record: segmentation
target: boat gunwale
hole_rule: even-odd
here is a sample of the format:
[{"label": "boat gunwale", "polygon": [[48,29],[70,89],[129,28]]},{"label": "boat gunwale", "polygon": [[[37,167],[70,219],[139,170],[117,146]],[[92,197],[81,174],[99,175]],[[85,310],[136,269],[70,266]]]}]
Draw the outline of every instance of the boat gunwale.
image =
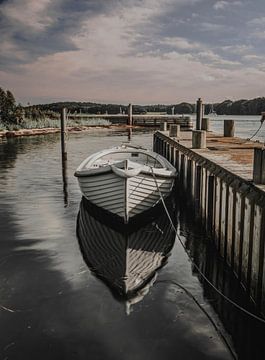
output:
[{"label": "boat gunwale", "polygon": [[[159,164],[163,167],[158,169],[164,169],[169,171],[173,171],[175,172],[176,170],[172,164],[165,158],[159,154],[152,151],[147,150],[143,149],[140,149],[128,146],[124,147],[120,146],[121,147],[118,147],[102,150],[89,156],[80,164],[75,173],[75,176],[79,176],[81,172],[94,170],[91,165],[101,158],[102,157],[109,154],[117,154],[122,153],[120,154],[129,153],[127,154],[136,153],[143,154],[148,156],[159,163]],[[88,165],[89,163],[89,167],[86,169],[83,168]],[[111,165],[107,165],[102,167],[101,168],[107,167],[106,168]],[[157,169],[154,166],[153,169]]]},{"label": "boat gunwale", "polygon": [[[91,173],[91,169],[89,169],[81,171],[76,171],[74,174],[75,177],[90,177],[108,174],[114,173],[112,169],[106,169],[106,171],[102,171],[103,168],[102,167],[100,172],[95,172]],[[152,173],[151,169],[150,172],[142,170],[138,175],[141,174],[150,175],[150,176],[154,173],[155,176],[158,180],[161,176],[161,178],[175,178],[177,177],[176,170],[175,172],[171,170],[164,169],[164,170],[169,172],[169,174],[160,174],[162,173],[157,174],[155,171],[155,169],[154,168]],[[94,169],[92,170],[96,170],[98,169]]]}]

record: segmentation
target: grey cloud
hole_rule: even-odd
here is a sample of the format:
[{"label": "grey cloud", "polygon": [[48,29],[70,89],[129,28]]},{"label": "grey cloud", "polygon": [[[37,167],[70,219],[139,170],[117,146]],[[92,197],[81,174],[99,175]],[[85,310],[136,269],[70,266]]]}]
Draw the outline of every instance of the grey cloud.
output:
[{"label": "grey cloud", "polygon": [[[263,23],[262,16],[264,9],[264,0],[225,1],[221,0],[165,0],[159,12],[144,22],[134,27],[126,29],[126,35],[131,45],[130,55],[145,54],[156,56],[162,56],[175,50],[182,54],[188,54],[202,62],[210,64],[215,67],[234,67],[251,60],[247,55],[255,55],[260,56],[264,55],[265,49],[261,46],[264,39],[261,32],[253,26]],[[132,5],[141,7],[143,0],[62,0],[52,1],[44,11],[49,21],[36,29],[30,26],[30,18],[28,23],[17,20],[9,16],[5,9],[8,4],[18,4],[23,0],[0,0],[0,22],[1,40],[5,45],[3,53],[0,58],[0,65],[3,69],[12,68],[16,65],[32,62],[38,58],[47,55],[62,52],[79,50],[71,38],[80,32],[84,22],[88,19],[100,14],[108,16],[122,14],[122,10],[129,12]],[[178,43],[174,43],[174,39],[179,39]],[[210,54],[207,59],[206,53]]]},{"label": "grey cloud", "polygon": [[[261,26],[263,23],[264,18],[258,14],[264,14],[264,0],[222,1],[203,0],[196,3],[187,2],[181,6],[175,6],[173,0],[164,12],[156,16],[153,20],[150,26],[146,25],[142,31],[145,37],[145,43],[149,44],[145,51],[149,52],[159,48],[160,55],[169,50],[169,43],[168,39],[177,37],[185,39],[189,43],[196,43],[201,45],[201,51],[211,50],[224,61],[216,61],[216,59],[212,62],[213,66],[226,67],[224,68],[239,66],[245,61],[243,58],[249,48],[252,55],[254,51],[259,55],[264,55],[265,51],[264,46],[260,46],[264,37],[259,31],[249,33],[248,22]],[[195,54],[199,52],[198,46],[197,49],[179,49],[179,53],[186,53]],[[144,52],[144,42],[138,45],[142,52]],[[222,9],[222,12],[216,11],[216,7]],[[229,48],[235,48],[235,51],[228,51]],[[238,50],[244,48],[245,52],[239,51]],[[211,63],[211,58],[209,58],[207,63]],[[153,24],[159,24],[155,28]],[[167,40],[163,45],[163,39]],[[217,4],[214,9],[213,4]]]},{"label": "grey cloud", "polygon": [[[12,52],[6,51],[4,55],[1,55],[0,62],[2,67],[31,62],[42,56],[65,51],[74,51],[78,49],[71,39],[71,37],[79,32],[82,27],[83,22],[89,18],[101,13],[107,13],[113,10],[117,6],[122,4],[122,1],[110,0],[59,0],[50,3],[45,10],[45,14],[50,20],[45,25],[45,19],[38,30],[31,25],[32,18],[22,22],[19,18],[19,7],[17,17],[11,17],[7,7],[12,6],[13,14],[16,10],[16,4],[20,5],[20,0],[6,1],[0,1],[0,20],[1,42],[13,48]],[[26,54],[23,58],[15,56],[21,51]],[[30,2],[26,5],[30,7]]]}]

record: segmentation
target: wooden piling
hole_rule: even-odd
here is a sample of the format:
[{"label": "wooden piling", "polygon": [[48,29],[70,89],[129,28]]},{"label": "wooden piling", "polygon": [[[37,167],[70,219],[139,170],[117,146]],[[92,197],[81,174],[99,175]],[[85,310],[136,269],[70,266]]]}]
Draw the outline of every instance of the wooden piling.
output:
[{"label": "wooden piling", "polygon": [[198,213],[200,208],[201,190],[201,179],[202,167],[198,165],[196,166],[195,175],[195,210],[198,215]]},{"label": "wooden piling", "polygon": [[265,149],[259,148],[255,148],[254,151],[254,158],[253,175],[253,179],[254,183],[259,184],[265,184]]},{"label": "wooden piling", "polygon": [[132,109],[132,104],[129,104],[128,107],[128,117],[127,124],[128,126],[132,126],[133,124]]},{"label": "wooden piling", "polygon": [[201,130],[202,119],[203,115],[203,105],[202,100],[200,97],[197,101],[196,106],[196,130]]},{"label": "wooden piling", "polygon": [[206,117],[202,118],[201,130],[210,131],[210,119],[208,118],[204,118]]},{"label": "wooden piling", "polygon": [[192,147],[193,149],[197,149],[206,148],[206,132],[203,130],[193,130],[192,133]]},{"label": "wooden piling", "polygon": [[180,125],[171,124],[173,125],[169,125],[169,135],[170,137],[174,137],[179,138],[180,136]]},{"label": "wooden piling", "polygon": [[161,123],[160,124],[160,131],[167,131],[167,122],[163,122]]},{"label": "wooden piling", "polygon": [[213,227],[214,209],[214,186],[215,180],[214,176],[210,175],[208,178],[208,189],[207,208],[207,214],[208,212],[207,221],[207,232],[208,230],[211,234],[212,233]]},{"label": "wooden piling", "polygon": [[234,120],[224,120],[224,137],[234,137],[235,129]]},{"label": "wooden piling", "polygon": [[61,113],[61,147],[62,161],[67,160],[67,156],[65,140],[65,128],[66,118],[67,110],[66,108],[62,108]]}]

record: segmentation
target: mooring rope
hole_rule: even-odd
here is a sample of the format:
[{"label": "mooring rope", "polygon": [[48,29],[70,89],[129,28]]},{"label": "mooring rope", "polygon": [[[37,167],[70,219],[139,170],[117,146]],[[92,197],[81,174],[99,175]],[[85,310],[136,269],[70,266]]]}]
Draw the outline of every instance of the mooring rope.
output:
[{"label": "mooring rope", "polygon": [[198,272],[207,283],[223,298],[232,305],[249,316],[265,324],[265,319],[262,318],[258,316],[247,310],[235,302],[220,291],[203,273],[194,261],[193,259],[187,250],[184,243],[179,235],[177,230],[173,222],[166,205],[165,202],[158,185],[157,180],[152,168],[150,166],[152,173],[153,177],[162,203],[168,218],[173,229],[178,239],[184,250],[191,262]]},{"label": "mooring rope", "polygon": [[243,143],[244,143],[251,140],[258,134],[262,127],[265,120],[265,118],[263,115],[260,121],[260,124],[258,128],[253,134],[253,135],[243,141]]}]

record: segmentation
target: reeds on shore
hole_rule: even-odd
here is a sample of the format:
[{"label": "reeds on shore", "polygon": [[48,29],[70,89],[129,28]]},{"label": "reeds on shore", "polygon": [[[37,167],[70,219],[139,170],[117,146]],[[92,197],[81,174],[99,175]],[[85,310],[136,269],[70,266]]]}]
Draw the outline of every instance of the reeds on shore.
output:
[{"label": "reeds on shore", "polygon": [[[60,128],[61,124],[59,119],[55,119],[46,118],[42,119],[38,119],[34,120],[30,119],[25,119],[22,121],[18,123],[5,123],[0,120],[0,131],[2,130],[6,130],[10,131],[24,129],[31,129],[56,128]],[[84,126],[107,125],[111,125],[110,121],[104,119],[100,119],[96,118],[95,119],[91,118],[92,119],[84,120],[76,120],[68,119],[67,122],[67,126]]]}]

